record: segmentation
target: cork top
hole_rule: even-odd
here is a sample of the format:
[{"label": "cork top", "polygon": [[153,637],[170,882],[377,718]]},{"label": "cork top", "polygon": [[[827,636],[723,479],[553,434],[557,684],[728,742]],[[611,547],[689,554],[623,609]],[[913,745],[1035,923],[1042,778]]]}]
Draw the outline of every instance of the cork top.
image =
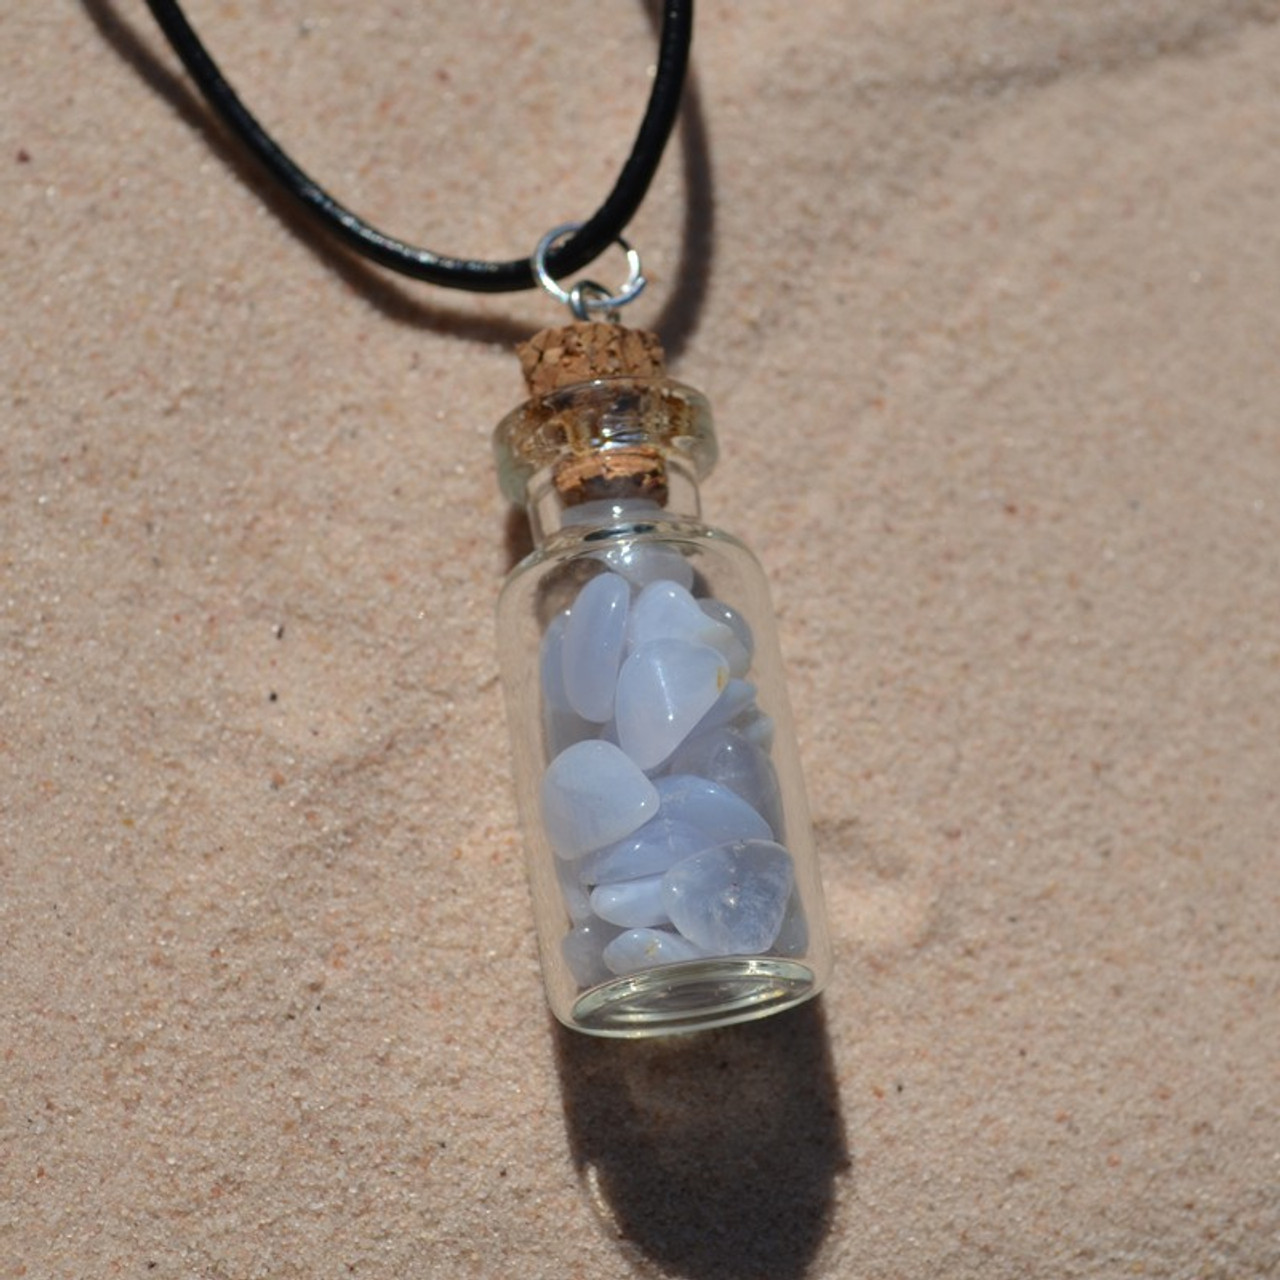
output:
[{"label": "cork top", "polygon": [[555,528],[564,510],[590,502],[642,499],[661,508],[670,506],[673,483],[678,511],[697,513],[696,482],[715,462],[716,450],[709,408],[701,394],[666,378],[662,346],[656,335],[608,323],[578,322],[538,333],[517,349],[531,398],[505,417],[493,434],[502,490],[512,501],[528,507],[536,528]]},{"label": "cork top", "polygon": [[517,348],[524,377],[531,396],[537,398],[568,386],[604,378],[628,377],[642,379],[660,379],[665,377],[664,351],[656,334],[609,323],[588,321],[542,330]]}]

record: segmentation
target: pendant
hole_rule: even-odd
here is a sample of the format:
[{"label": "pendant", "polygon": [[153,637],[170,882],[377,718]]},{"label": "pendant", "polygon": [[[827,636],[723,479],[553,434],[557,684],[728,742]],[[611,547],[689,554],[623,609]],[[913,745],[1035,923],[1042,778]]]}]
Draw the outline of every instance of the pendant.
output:
[{"label": "pendant", "polygon": [[657,337],[611,323],[587,321],[540,333],[520,351],[531,398],[499,423],[494,441],[503,493],[527,511],[535,548],[509,575],[498,604],[499,652],[514,751],[516,785],[544,978],[551,1010],[567,1026],[596,1035],[634,1037],[695,1030],[761,1017],[814,997],[829,978],[833,958],[767,581],[745,544],[700,520],[699,482],[711,471],[717,452],[709,406],[700,393],[666,378]]}]

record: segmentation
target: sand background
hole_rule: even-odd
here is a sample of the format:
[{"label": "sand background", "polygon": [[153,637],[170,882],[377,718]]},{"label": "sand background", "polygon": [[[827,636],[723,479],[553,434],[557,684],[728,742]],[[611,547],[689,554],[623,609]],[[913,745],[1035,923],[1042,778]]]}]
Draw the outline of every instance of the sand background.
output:
[{"label": "sand background", "polygon": [[[496,492],[487,435],[522,393],[511,344],[561,315],[543,296],[472,297],[400,282],[349,260],[280,207],[207,119],[134,0],[50,0],[0,16],[4,418],[0,431],[0,1277],[748,1278],[1267,1277],[1280,1268],[1280,5],[1262,0],[702,4],[685,123],[632,230],[654,282],[630,318],[663,333],[677,374],[712,397],[724,459],[702,494],[708,518],[750,539],[772,579],[837,944],[837,979],[819,1004],[757,1025],[659,1045],[603,1044],[557,1030],[544,1010],[514,812],[491,609],[520,534]],[[325,183],[387,228],[445,251],[517,257],[551,225],[594,209],[631,142],[656,46],[643,4],[463,5],[190,2],[191,14],[254,109]]]}]

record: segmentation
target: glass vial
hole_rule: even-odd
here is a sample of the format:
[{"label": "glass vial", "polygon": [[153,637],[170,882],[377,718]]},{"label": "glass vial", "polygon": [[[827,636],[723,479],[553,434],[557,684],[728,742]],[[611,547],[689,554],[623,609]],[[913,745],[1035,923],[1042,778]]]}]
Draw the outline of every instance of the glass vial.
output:
[{"label": "glass vial", "polygon": [[515,755],[515,776],[546,988],[553,1013],[568,1026],[598,1035],[634,1037],[700,1029],[765,1016],[816,995],[830,976],[831,952],[811,830],[767,586],[760,565],[740,541],[700,522],[698,483],[714,465],[716,448],[708,405],[699,393],[661,377],[610,377],[557,388],[527,402],[499,424],[494,442],[504,494],[527,510],[536,549],[510,573],[498,605],[500,658]]}]

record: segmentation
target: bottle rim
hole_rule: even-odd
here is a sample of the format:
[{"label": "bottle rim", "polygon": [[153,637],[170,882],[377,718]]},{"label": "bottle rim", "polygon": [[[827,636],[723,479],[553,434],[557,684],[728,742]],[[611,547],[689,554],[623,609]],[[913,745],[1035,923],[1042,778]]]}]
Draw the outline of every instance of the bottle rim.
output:
[{"label": "bottle rim", "polygon": [[502,491],[512,503],[528,506],[533,479],[549,467],[565,472],[589,470],[593,459],[614,464],[625,454],[673,461],[700,481],[712,471],[718,454],[709,402],[698,390],[667,378],[610,377],[568,385],[527,401],[506,415],[494,430],[493,443]]}]

